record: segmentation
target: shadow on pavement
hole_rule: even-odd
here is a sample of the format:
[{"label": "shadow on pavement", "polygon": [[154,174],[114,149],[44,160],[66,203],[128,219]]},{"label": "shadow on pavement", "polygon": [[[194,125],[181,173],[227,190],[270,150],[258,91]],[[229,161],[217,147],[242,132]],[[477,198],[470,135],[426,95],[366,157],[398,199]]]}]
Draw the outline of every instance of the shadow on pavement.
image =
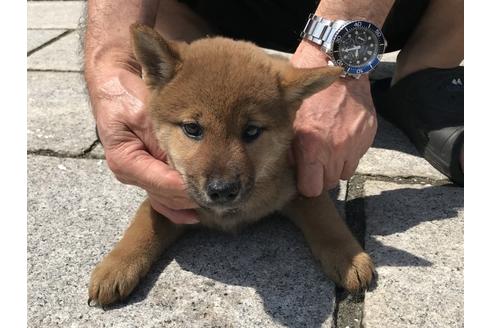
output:
[{"label": "shadow on pavement", "polygon": [[[277,216],[273,216],[234,235],[208,230],[192,230],[169,249],[160,261],[156,263],[126,303],[119,304],[107,309],[124,307],[127,303],[137,303],[143,301],[169,263],[174,259],[183,270],[229,285],[249,287],[253,288],[262,299],[265,312],[278,322],[288,327],[320,327],[325,320],[333,314],[335,297],[333,286],[313,258],[301,233],[288,219]],[[442,199],[450,194],[442,186],[419,189],[408,188],[386,191],[378,195],[365,197],[366,209],[371,211],[371,235],[367,237],[381,248],[377,252],[385,256],[378,256],[377,266],[391,265],[396,266],[428,266],[433,264],[429,261],[402,250],[382,245],[373,236],[401,233],[425,221],[446,219],[457,215],[457,210],[463,206],[463,199],[458,189],[457,195],[451,201]],[[400,213],[397,215],[388,215],[388,213]]]},{"label": "shadow on pavement", "polygon": [[140,302],[144,300],[170,261],[175,260],[181,269],[228,285],[248,287],[252,287],[262,299],[265,312],[275,320],[288,327],[300,327],[306,324],[311,327],[320,327],[334,311],[334,290],[333,285],[321,270],[313,258],[301,233],[288,219],[278,216],[272,216],[234,235],[210,230],[191,230],[167,251],[162,260],[158,261],[136,289],[127,302],[108,307],[106,310],[121,308],[128,304]]},{"label": "shadow on pavement", "polygon": [[402,152],[411,155],[415,156],[422,157],[418,152],[414,145],[410,141],[408,137],[399,129],[396,126],[389,122],[379,115],[378,116],[378,127],[377,132],[375,138],[371,147],[376,148],[392,150]]},{"label": "shadow on pavement", "polygon": [[[375,237],[380,236],[385,236],[403,233],[425,221],[445,220],[458,216],[458,211],[463,208],[463,188],[451,186],[431,186],[422,189],[406,188],[383,191],[378,195],[365,197],[365,206],[367,221],[366,243],[371,243],[373,249],[377,250],[378,256],[376,266],[431,266],[432,262],[403,250],[381,244]],[[419,247],[431,247],[431,245],[419,245]]]}]

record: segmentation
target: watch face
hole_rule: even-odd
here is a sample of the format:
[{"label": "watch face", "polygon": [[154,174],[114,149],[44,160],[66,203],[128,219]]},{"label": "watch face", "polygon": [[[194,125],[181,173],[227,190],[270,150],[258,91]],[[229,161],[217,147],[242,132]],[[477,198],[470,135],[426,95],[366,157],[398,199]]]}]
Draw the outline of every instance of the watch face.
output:
[{"label": "watch face", "polygon": [[365,66],[377,56],[378,52],[377,37],[373,32],[367,29],[357,28],[349,32],[344,34],[340,41],[339,52],[340,59],[348,66]]},{"label": "watch face", "polygon": [[385,44],[384,38],[380,30],[374,25],[368,22],[356,21],[343,26],[337,33],[334,38],[333,55],[334,59],[338,65],[344,67],[347,73],[358,74],[367,73],[376,67],[379,62],[379,56],[384,52]]}]

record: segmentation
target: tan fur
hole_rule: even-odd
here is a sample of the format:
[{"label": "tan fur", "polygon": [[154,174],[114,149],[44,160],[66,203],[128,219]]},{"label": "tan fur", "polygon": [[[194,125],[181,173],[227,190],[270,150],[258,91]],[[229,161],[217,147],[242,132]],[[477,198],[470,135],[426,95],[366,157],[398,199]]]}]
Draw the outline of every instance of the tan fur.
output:
[{"label": "tan fur", "polygon": [[[325,195],[311,199],[297,196],[294,169],[288,161],[288,152],[293,135],[292,123],[302,100],[331,84],[341,72],[338,68],[297,69],[278,57],[268,55],[252,43],[221,38],[202,39],[189,44],[165,41],[152,29],[139,25],[133,25],[132,32],[135,54],[143,68],[144,78],[153,92],[148,105],[156,130],[156,135],[163,149],[167,150],[170,164],[182,174],[190,195],[201,207],[198,211],[201,225],[231,231],[258,220],[275,211],[282,211],[301,228],[315,256],[319,259],[324,270],[334,281],[351,291],[367,287],[372,278],[373,267],[369,256],[363,251],[338,214],[330,198]],[[89,298],[103,305],[126,298],[160,254],[185,230],[185,226],[177,226],[151,209],[149,202],[145,201],[141,206],[133,222],[115,248],[96,268],[92,274],[89,290]],[[228,179],[239,179],[242,185],[238,198],[226,206],[212,205],[205,192],[207,180],[212,176]],[[190,121],[199,122],[204,128],[203,140],[192,140],[182,132],[181,123]],[[257,140],[247,143],[241,137],[248,122],[263,127],[264,131]]]}]

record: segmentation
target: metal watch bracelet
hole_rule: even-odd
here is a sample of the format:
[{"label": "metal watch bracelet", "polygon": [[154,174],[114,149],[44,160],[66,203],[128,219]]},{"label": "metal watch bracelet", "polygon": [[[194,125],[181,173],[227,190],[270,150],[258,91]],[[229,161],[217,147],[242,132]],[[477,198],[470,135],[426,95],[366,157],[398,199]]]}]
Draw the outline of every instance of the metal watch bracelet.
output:
[{"label": "metal watch bracelet", "polygon": [[327,53],[331,52],[331,42],[335,33],[341,26],[345,25],[348,21],[343,20],[339,20],[331,21],[323,18],[310,13],[308,20],[304,29],[301,33],[301,37],[321,46],[322,50]]}]

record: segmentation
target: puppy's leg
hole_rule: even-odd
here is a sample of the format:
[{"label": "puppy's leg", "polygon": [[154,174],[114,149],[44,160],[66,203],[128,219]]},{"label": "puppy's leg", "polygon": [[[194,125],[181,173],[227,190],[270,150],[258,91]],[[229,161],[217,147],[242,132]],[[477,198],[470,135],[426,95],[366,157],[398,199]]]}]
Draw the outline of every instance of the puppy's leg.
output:
[{"label": "puppy's leg", "polygon": [[137,212],[133,221],[122,238],[115,247],[96,267],[92,273],[89,288],[89,302],[95,302],[101,305],[106,305],[126,298],[136,286],[141,278],[148,272],[153,262],[157,259],[164,249],[177,239],[184,230],[184,227],[176,225],[156,212],[151,207],[147,198],[141,205]]},{"label": "puppy's leg", "polygon": [[333,202],[327,193],[323,193],[321,196],[314,198],[298,198],[289,203],[282,212],[290,218],[303,232],[314,256],[320,261],[323,269],[334,282],[351,292],[355,292],[361,289],[367,288],[371,282],[374,268],[370,257],[363,250],[346,225],[344,221],[340,216]]}]

